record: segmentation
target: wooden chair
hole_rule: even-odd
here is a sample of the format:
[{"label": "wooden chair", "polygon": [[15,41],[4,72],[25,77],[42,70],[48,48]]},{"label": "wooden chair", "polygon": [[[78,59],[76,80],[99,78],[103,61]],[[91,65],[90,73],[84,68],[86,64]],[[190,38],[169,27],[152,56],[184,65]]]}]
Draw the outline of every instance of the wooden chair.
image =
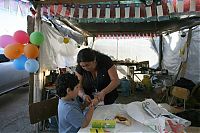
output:
[{"label": "wooden chair", "polygon": [[[172,98],[170,104],[164,103],[159,104],[159,105],[167,110],[172,113],[176,113],[181,112],[185,110],[185,101],[189,98],[190,92],[188,89],[180,87],[174,86],[171,93],[173,97]],[[184,103],[184,106],[182,110],[182,108],[178,108],[171,106],[171,105],[174,100],[174,98],[182,99]]]},{"label": "wooden chair", "polygon": [[39,102],[30,104],[29,107],[29,112],[30,120],[31,124],[33,124],[46,120],[51,117],[54,116],[58,115],[57,114],[58,98],[56,97],[49,99]]}]

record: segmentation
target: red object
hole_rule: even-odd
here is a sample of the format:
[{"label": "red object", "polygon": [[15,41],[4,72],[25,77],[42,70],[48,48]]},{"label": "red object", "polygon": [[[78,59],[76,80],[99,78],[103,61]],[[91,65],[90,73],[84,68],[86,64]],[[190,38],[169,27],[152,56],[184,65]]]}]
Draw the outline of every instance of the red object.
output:
[{"label": "red object", "polygon": [[36,12],[31,6],[30,10],[33,16],[35,16]]},{"label": "red object", "polygon": [[24,32],[26,31],[19,30],[15,32],[13,36],[13,37],[16,41],[17,42],[23,44],[24,44],[28,43],[30,39],[28,33]]},{"label": "red object", "polygon": [[181,127],[183,126],[179,124],[172,121],[173,120],[168,119],[167,121],[169,125],[172,130],[173,133],[181,133],[183,131],[181,131],[183,127]]}]

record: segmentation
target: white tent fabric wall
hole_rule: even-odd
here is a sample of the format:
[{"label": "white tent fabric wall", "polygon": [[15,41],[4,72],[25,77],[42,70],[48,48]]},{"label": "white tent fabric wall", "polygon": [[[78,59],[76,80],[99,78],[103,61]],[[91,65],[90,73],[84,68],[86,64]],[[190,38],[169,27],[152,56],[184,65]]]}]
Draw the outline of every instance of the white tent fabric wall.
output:
[{"label": "white tent fabric wall", "polygon": [[70,42],[67,44],[63,43],[65,42],[60,42],[59,39],[62,38],[61,34],[54,28],[47,24],[48,23],[43,22],[42,25],[42,31],[45,37],[45,40],[43,44],[41,45],[40,49],[40,58],[41,56],[40,67],[42,67],[44,69],[52,70],[57,68],[57,67],[61,68],[68,67],[76,65],[76,56],[78,52],[78,48],[76,47],[76,43],[74,40],[70,39]]},{"label": "white tent fabric wall", "polygon": [[[181,34],[181,32],[176,32],[169,35],[165,36],[164,35],[163,44],[163,68],[167,69],[169,72],[170,73],[174,75],[177,74],[179,66],[180,66],[182,60],[185,60],[186,56],[186,54],[185,53],[184,57],[180,57],[180,51],[184,46],[187,40],[187,34],[184,38],[180,36]],[[200,26],[199,26],[192,31],[192,36],[190,45],[189,50],[187,63],[186,70],[184,77],[191,80],[195,83],[196,83],[200,82],[200,58],[199,60],[200,54]]]},{"label": "white tent fabric wall", "polygon": [[188,63],[185,75],[186,78],[190,79],[194,82],[196,83],[200,82],[200,26],[197,26],[199,27],[194,30],[193,29],[192,36],[189,52],[188,55]]},{"label": "white tent fabric wall", "polygon": [[174,32],[174,33],[167,35],[163,37],[163,60],[162,64],[164,69],[167,69],[169,73],[173,75],[177,74],[179,67],[181,63],[182,59],[180,56],[180,49],[184,47],[184,43],[185,44],[187,40],[187,36],[183,37],[185,38],[180,37],[180,36],[179,32]]},{"label": "white tent fabric wall", "polygon": [[128,59],[133,60],[137,62],[142,61],[149,61],[150,67],[156,68],[158,65],[158,55],[155,51],[151,43],[151,38],[138,38],[124,39],[120,38],[118,39],[97,39],[94,43],[94,49],[95,49],[108,55],[111,56],[116,60],[123,60]]},{"label": "white tent fabric wall", "polygon": [[[151,38],[140,38],[124,39],[120,38],[116,39],[100,39],[102,38],[98,39],[94,42],[94,49],[108,55],[114,59],[115,60],[128,60],[137,62],[144,61],[149,61],[149,64],[151,68],[157,68],[158,66],[158,55],[154,48],[153,47],[151,42]],[[127,74],[128,71],[126,66],[119,66],[121,65],[117,66],[118,74],[120,78],[127,76],[128,72]],[[141,80],[143,77],[143,75],[136,75],[139,76]],[[138,80],[136,77],[135,80]]]}]

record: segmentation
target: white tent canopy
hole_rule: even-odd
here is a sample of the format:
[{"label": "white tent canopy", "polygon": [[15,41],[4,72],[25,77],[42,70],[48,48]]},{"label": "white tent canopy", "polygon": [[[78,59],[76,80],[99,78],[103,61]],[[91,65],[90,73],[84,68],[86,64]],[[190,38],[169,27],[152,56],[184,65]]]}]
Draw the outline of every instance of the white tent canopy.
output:
[{"label": "white tent canopy", "polygon": [[[167,69],[170,75],[174,78],[178,73],[181,63],[184,62],[186,61],[186,68],[184,75],[183,75],[181,71],[178,77],[183,76],[186,78],[191,80],[196,83],[200,82],[200,61],[199,57],[200,51],[199,46],[200,48],[200,39],[199,41],[200,35],[200,26],[195,26],[197,27],[193,27],[191,41],[188,49],[186,44],[188,36],[188,29],[183,32],[181,31],[176,32],[166,35],[163,34],[163,59],[161,64],[163,69]],[[156,51],[152,45],[152,43],[151,38],[136,38],[128,39],[124,38],[120,39],[104,39],[106,38],[101,39],[97,39],[94,44],[94,49],[103,52],[108,55],[116,59],[121,60],[125,60],[130,58],[131,60],[138,61],[142,61],[149,60],[150,66],[150,67],[154,68],[158,67],[158,61],[159,37],[155,38],[154,37],[155,45],[157,49]],[[181,37],[182,33],[185,33],[185,37]],[[189,50],[188,53],[188,57],[187,61],[186,60],[187,54],[187,50]]]}]

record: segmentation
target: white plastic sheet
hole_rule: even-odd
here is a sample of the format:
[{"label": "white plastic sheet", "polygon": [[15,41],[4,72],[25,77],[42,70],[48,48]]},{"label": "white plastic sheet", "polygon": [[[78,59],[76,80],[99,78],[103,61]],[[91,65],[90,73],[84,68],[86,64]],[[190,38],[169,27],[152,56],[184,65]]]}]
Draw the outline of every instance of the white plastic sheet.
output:
[{"label": "white plastic sheet", "polygon": [[170,74],[177,74],[179,67],[181,63],[182,59],[180,56],[180,49],[185,46],[183,45],[186,43],[187,37],[187,36],[183,38],[180,37],[180,33],[179,32],[175,32],[169,35],[165,36],[164,35],[163,44],[163,68],[168,70]]},{"label": "white plastic sheet", "polygon": [[[163,43],[163,63],[162,61],[163,68],[167,69],[168,70],[170,74],[175,75],[177,74],[181,61],[185,61],[186,60],[187,48],[185,49],[185,53],[182,57],[180,53],[181,49],[183,49],[185,44],[187,40],[187,31],[185,37],[181,37],[182,32],[176,32],[169,35],[164,36]],[[184,77],[191,80],[195,83],[196,83],[200,82],[200,58],[199,60],[200,54],[200,26],[198,26],[192,30],[192,35],[191,42],[189,48],[187,63],[186,67],[186,71],[184,75]]]},{"label": "white plastic sheet", "polygon": [[[142,106],[142,102],[131,102],[133,103],[125,104],[115,104],[109,105],[97,106],[92,117],[92,120],[97,120],[114,119],[114,118],[117,114],[121,114],[131,120],[131,125],[129,126],[117,123],[114,129],[105,129],[113,133],[118,133],[135,132],[139,133],[148,132],[158,132],[163,133],[162,131],[160,132],[160,129],[165,129],[166,127],[165,123],[167,118],[164,116],[162,115],[168,115],[171,117],[173,117],[174,121],[179,123],[185,126],[186,127],[190,125],[191,124],[190,122],[186,120],[176,116],[168,112],[164,109],[162,108],[160,114],[161,112],[162,116],[157,118],[154,118],[149,115],[143,108]],[[88,127],[84,128],[79,129],[79,133],[88,133],[92,127],[91,122]],[[158,108],[158,105],[151,99],[147,99],[147,101],[151,103],[153,105],[156,105],[152,108]]]},{"label": "white plastic sheet", "polygon": [[[170,113],[166,110],[165,109],[160,107],[151,99],[146,99],[145,101],[141,102],[133,102],[126,105],[126,110],[129,116],[130,116],[137,121],[145,125],[150,127],[154,130],[159,133],[165,133],[166,131],[168,132],[173,130],[167,122],[169,121],[178,127],[177,128],[176,130],[184,130],[184,127],[187,127],[191,125],[191,122],[189,121],[176,116]],[[151,112],[153,113],[148,113]],[[145,108],[146,106],[146,110]]]},{"label": "white plastic sheet", "polygon": [[55,69],[58,67],[62,68],[67,66],[68,67],[76,65],[76,56],[78,52],[78,48],[76,46],[76,42],[72,39],[69,40],[71,41],[67,44],[63,43],[58,40],[62,37],[58,31],[54,28],[47,24],[48,23],[43,22],[41,26],[42,26],[42,31],[44,35],[45,39],[44,43],[40,46],[40,55],[41,59],[40,66],[41,67],[44,69],[48,69],[50,70]]},{"label": "white plastic sheet", "polygon": [[[95,110],[92,119],[98,120],[113,119],[117,114],[121,114],[125,115],[127,113],[126,110],[126,105],[124,104],[114,104],[110,105],[98,106]],[[109,133],[137,133],[135,132],[140,133],[155,132],[152,129],[147,126],[144,125],[139,122],[136,121],[129,116],[132,122],[131,126],[125,126],[127,125],[117,123],[114,129],[105,129],[109,131],[111,132]],[[88,127],[85,128],[81,128],[78,133],[89,133],[90,131],[91,126],[92,128],[91,122]],[[136,109],[132,109],[133,112]]]},{"label": "white plastic sheet", "polygon": [[188,55],[187,67],[185,75],[185,78],[190,79],[194,82],[196,83],[200,82],[200,57],[199,59],[200,55],[200,26],[197,27],[197,28],[193,30],[192,35],[191,43],[190,48]]}]

